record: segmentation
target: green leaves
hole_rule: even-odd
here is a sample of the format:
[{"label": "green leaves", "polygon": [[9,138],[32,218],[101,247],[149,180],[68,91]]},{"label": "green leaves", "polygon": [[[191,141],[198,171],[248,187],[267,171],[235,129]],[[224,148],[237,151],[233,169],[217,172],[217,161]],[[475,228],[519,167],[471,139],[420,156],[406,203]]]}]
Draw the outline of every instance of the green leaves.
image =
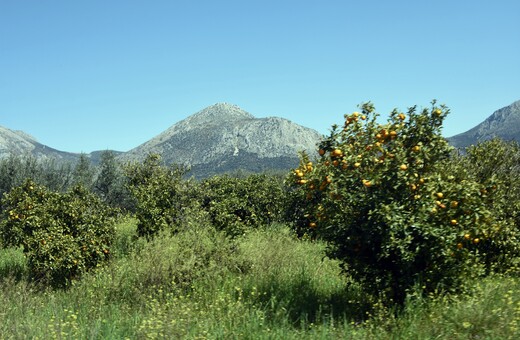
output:
[{"label": "green leaves", "polygon": [[182,208],[191,204],[187,189],[189,185],[188,181],[184,181],[182,177],[185,172],[183,168],[173,166],[169,167],[163,166],[160,155],[152,154],[147,157],[143,163],[136,163],[130,164],[125,167],[125,172],[128,182],[128,187],[136,201],[136,216],[138,220],[138,226],[137,228],[139,236],[152,237],[161,231],[169,228],[174,232],[181,227]]},{"label": "green leaves", "polygon": [[211,222],[218,230],[223,230],[229,235],[236,236],[244,233],[247,229],[269,224],[282,219],[285,201],[285,191],[282,181],[274,176],[264,175],[250,175],[244,178],[235,178],[228,176],[216,176],[203,181],[200,185],[202,208],[208,212]]},{"label": "green leaves", "polygon": [[479,183],[462,167],[455,165],[450,158],[452,149],[441,135],[442,123],[448,112],[446,107],[436,106],[434,101],[432,108],[419,111],[414,106],[405,114],[394,109],[385,125],[378,123],[373,104],[362,104],[362,112],[345,115],[345,122],[342,127],[333,128],[331,135],[322,142],[316,164],[308,168],[308,158],[303,158],[300,167],[293,172],[292,180],[307,198],[304,214],[307,231],[329,242],[331,254],[344,262],[346,270],[365,285],[375,296],[384,292],[385,300],[400,303],[404,302],[407,291],[418,284],[426,292],[460,290],[466,278],[481,274],[479,267],[484,249],[490,242],[491,226],[503,224],[493,213],[490,204],[493,194],[489,187]]},{"label": "green leaves", "polygon": [[3,217],[0,223],[0,233],[3,243],[7,246],[22,246],[28,258],[30,272],[33,279],[59,287],[66,286],[83,272],[96,267],[101,263],[109,258],[111,244],[114,237],[113,222],[111,218],[109,209],[95,196],[82,187],[78,186],[63,194],[49,191],[28,179],[22,186],[13,189],[1,200]]}]

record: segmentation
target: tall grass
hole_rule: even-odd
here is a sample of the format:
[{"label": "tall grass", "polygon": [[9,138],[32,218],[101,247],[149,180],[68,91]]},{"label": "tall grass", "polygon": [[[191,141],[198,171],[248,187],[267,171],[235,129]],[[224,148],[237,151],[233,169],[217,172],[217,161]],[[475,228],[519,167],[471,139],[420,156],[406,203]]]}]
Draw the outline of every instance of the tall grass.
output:
[{"label": "tall grass", "polygon": [[0,249],[0,339],[126,339],[166,338],[281,339],[330,339],[335,338],[358,339],[378,338],[415,339],[493,339],[512,339],[520,337],[520,280],[512,277],[493,277],[469,283],[473,288],[471,295],[430,298],[412,297],[398,314],[384,309],[364,295],[362,288],[342,273],[337,262],[326,257],[324,243],[298,240],[286,226],[276,225],[253,231],[233,240],[209,228],[193,229],[173,235],[162,235],[151,241],[135,240],[135,221],[128,219],[119,224],[114,257],[110,264],[84,276],[67,290],[48,290],[28,282],[23,254],[20,249]]}]

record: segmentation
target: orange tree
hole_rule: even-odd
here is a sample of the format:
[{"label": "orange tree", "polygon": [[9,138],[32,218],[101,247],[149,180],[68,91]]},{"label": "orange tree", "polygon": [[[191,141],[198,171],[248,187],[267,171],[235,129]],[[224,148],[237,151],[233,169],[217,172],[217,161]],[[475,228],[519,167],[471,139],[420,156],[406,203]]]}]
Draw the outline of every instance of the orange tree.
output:
[{"label": "orange tree", "polygon": [[207,212],[211,222],[217,230],[222,230],[231,236],[240,235],[251,229],[281,221],[284,208],[285,193],[283,184],[281,179],[274,175],[260,174],[252,174],[243,178],[237,178],[226,175],[213,176],[201,182],[199,187],[201,207]]},{"label": "orange tree", "polygon": [[441,128],[448,109],[433,102],[431,108],[419,111],[414,106],[405,114],[394,110],[385,124],[378,123],[374,107],[369,103],[362,105],[361,111],[346,115],[343,126],[333,126],[330,136],[322,141],[317,161],[313,162],[306,156],[302,156],[300,167],[291,172],[292,181],[303,191],[306,201],[303,221],[309,233],[329,242],[331,255],[341,260],[346,271],[361,282],[372,293],[380,296],[389,303],[403,303],[407,293],[412,287],[419,287],[426,293],[438,291],[455,291],[463,288],[465,278],[481,274],[480,249],[495,238],[505,226],[488,207],[493,197],[493,184],[488,182],[486,187],[470,179],[463,167],[456,167],[450,161],[452,149],[441,135]]},{"label": "orange tree", "polygon": [[3,196],[1,202],[0,237],[5,247],[22,247],[27,258],[31,278],[36,281],[58,287],[64,287],[84,272],[94,268],[110,258],[110,248],[115,235],[111,211],[96,196],[79,185],[64,193],[52,192],[28,179],[23,185],[14,188]]},{"label": "orange tree", "polygon": [[191,213],[188,208],[193,206],[194,200],[189,194],[191,182],[182,178],[187,169],[176,165],[165,166],[159,154],[149,154],[142,163],[135,162],[128,164],[124,167],[127,187],[135,200],[136,217],[138,221],[137,230],[138,235],[151,238],[163,230],[168,230],[174,233],[186,227],[186,213]]},{"label": "orange tree", "polygon": [[520,250],[518,244],[520,236],[520,145],[514,141],[505,141],[495,138],[477,144],[467,148],[464,153],[453,158],[453,166],[466,169],[475,180],[493,189],[490,193],[484,189],[482,194],[487,196],[491,194],[493,198],[492,207],[496,217],[509,222],[507,227],[501,229],[500,233],[487,241],[480,250],[488,271],[506,272],[516,270],[520,261]]}]

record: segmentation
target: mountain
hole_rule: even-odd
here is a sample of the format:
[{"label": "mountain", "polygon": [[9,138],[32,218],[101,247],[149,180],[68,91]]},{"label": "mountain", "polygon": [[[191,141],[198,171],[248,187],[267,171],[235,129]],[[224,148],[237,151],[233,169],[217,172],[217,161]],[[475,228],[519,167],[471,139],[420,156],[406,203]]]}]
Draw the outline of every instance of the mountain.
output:
[{"label": "mountain", "polygon": [[61,160],[76,160],[79,156],[79,155],[71,153],[60,151],[39,143],[35,138],[21,131],[10,130],[4,127],[0,126],[0,159],[11,154],[18,155],[32,155],[38,158],[53,158]]},{"label": "mountain", "polygon": [[[0,159],[7,157],[10,155],[31,155],[38,159],[54,159],[59,161],[74,162],[78,161],[81,155],[82,154],[61,151],[50,147],[40,143],[33,137],[22,131],[13,130],[0,126]],[[94,151],[85,155],[91,160],[93,164],[99,164],[103,151]],[[117,156],[123,153],[121,152],[109,150]]]},{"label": "mountain", "polygon": [[286,119],[274,117],[264,118],[257,118],[235,105],[224,103],[217,103],[198,112],[175,124],[154,138],[122,155],[123,160],[142,160],[150,153],[157,153],[161,155],[166,163],[182,164],[191,167],[192,174],[198,177],[203,177],[219,173],[240,170],[255,172],[266,170],[286,170],[298,165],[298,152],[304,150],[313,150],[322,137],[317,131],[296,124]]},{"label": "mountain", "polygon": [[448,141],[454,146],[460,148],[476,144],[479,142],[491,139],[497,137],[507,141],[514,140],[520,142],[520,100],[496,111],[483,122],[466,132],[448,138]]}]

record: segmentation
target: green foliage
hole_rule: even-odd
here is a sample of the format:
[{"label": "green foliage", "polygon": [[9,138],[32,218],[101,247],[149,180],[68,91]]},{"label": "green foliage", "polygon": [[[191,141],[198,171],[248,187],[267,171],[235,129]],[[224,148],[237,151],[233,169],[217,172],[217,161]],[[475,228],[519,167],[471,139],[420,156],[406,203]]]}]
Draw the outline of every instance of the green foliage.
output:
[{"label": "green foliage", "polygon": [[73,177],[73,185],[80,185],[88,189],[91,189],[94,181],[95,171],[90,160],[87,155],[82,153],[79,159],[75,165],[72,173]]},{"label": "green foliage", "polygon": [[426,293],[437,291],[457,291],[463,289],[465,280],[481,274],[483,268],[479,264],[483,250],[498,239],[503,240],[504,221],[496,218],[495,213],[490,207],[494,188],[476,183],[462,166],[455,168],[449,164],[451,149],[440,133],[443,121],[448,111],[445,107],[433,106],[418,113],[415,107],[410,108],[407,115],[394,110],[386,124],[377,123],[374,107],[370,103],[362,105],[362,112],[345,115],[345,124],[340,128],[334,126],[330,136],[322,142],[319,159],[316,166],[303,157],[301,166],[293,172],[292,179],[305,192],[308,202],[305,222],[311,233],[330,242],[332,255],[342,261],[345,269],[373,293],[382,295],[386,301],[403,304],[407,291],[418,285]]},{"label": "green foliage", "polygon": [[155,154],[151,154],[141,163],[136,163],[130,164],[125,167],[125,173],[127,177],[128,188],[136,200],[136,216],[138,220],[137,232],[139,236],[152,237],[161,231],[167,229],[175,232],[185,227],[184,218],[187,210],[192,206],[193,202],[188,193],[189,191],[190,183],[182,178],[185,172],[184,169],[174,166],[167,167],[162,164],[160,155]]},{"label": "green foliage", "polygon": [[520,247],[517,243],[520,239],[520,147],[517,142],[506,142],[499,139],[493,139],[468,148],[465,154],[456,156],[453,161],[454,170],[462,168],[476,181],[484,185],[483,196],[487,197],[488,208],[492,210],[495,218],[503,221],[501,229],[490,238],[481,251],[486,263],[488,270],[506,271],[517,265],[520,257]]},{"label": "green foliage", "polygon": [[26,276],[27,272],[27,267],[26,260],[22,251],[20,248],[4,248],[0,246],[0,283],[13,277],[15,280],[19,280]]},{"label": "green foliage", "polygon": [[266,225],[281,220],[284,209],[285,199],[285,192],[283,184],[279,177],[267,175],[252,174],[246,177],[239,178],[227,176],[216,176],[202,181],[199,188],[202,208],[208,212],[212,224],[219,230],[224,230],[230,235],[239,235],[251,228],[257,228],[262,225]]},{"label": "green foliage", "polygon": [[462,163],[461,165],[468,169],[474,178],[481,183],[488,183],[488,186],[494,186],[498,193],[493,203],[504,215],[504,218],[512,219],[516,225],[520,227],[520,145],[514,141],[506,142],[497,138],[470,147],[466,149],[466,154],[458,157],[458,161]]},{"label": "green foliage", "polygon": [[20,156],[10,155],[10,156],[0,160],[0,197],[5,193],[9,192],[14,187],[22,185],[26,180],[30,178],[54,191],[64,191],[72,184],[72,169],[70,163],[56,161],[55,159],[48,159],[38,160],[36,157],[28,155]]},{"label": "green foliage", "polygon": [[0,235],[6,247],[15,247],[22,246],[27,257],[30,274],[32,278],[56,286],[66,286],[83,272],[96,267],[110,257],[110,248],[114,235],[114,231],[108,209],[93,195],[80,186],[78,186],[63,194],[50,191],[28,180],[21,186],[14,188],[2,198],[2,219],[0,223]]},{"label": "green foliage", "polygon": [[133,209],[133,201],[130,192],[125,186],[125,179],[122,167],[116,159],[114,153],[110,151],[106,151],[101,154],[98,172],[93,185],[93,192],[99,196],[103,202],[114,208],[118,208],[124,210],[129,210]]},{"label": "green foliage", "polygon": [[[470,295],[451,295],[433,298],[416,296],[407,300],[403,309],[398,313],[382,310],[363,294],[355,283],[345,286],[351,280],[341,273],[338,262],[325,257],[325,243],[318,241],[297,240],[285,225],[259,229],[233,240],[208,228],[182,231],[174,235],[167,234],[150,241],[142,238],[135,242],[138,246],[129,252],[126,243],[114,245],[113,253],[120,254],[101,269],[88,273],[67,290],[39,290],[25,280],[23,252],[14,248],[0,250],[0,272],[7,276],[0,276],[0,299],[7,307],[0,312],[0,334],[7,339],[27,338],[42,339],[65,338],[83,339],[168,338],[198,339],[203,338],[308,339],[459,339],[482,338],[516,339],[520,334],[520,281],[516,278],[496,276],[465,283],[475,289]],[[117,229],[117,239],[128,239],[136,231],[133,219],[125,219]]]}]

